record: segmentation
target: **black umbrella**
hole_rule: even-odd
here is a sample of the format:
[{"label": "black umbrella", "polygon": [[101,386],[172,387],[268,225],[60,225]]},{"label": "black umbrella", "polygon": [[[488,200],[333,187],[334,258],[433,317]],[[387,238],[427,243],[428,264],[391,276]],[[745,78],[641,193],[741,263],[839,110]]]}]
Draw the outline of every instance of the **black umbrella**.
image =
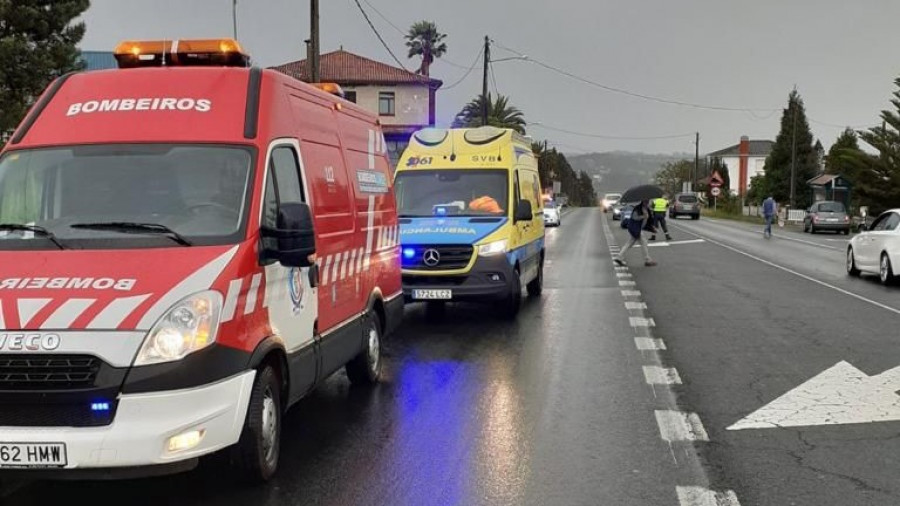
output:
[{"label": "black umbrella", "polygon": [[621,202],[636,202],[644,200],[650,200],[662,197],[664,193],[662,189],[655,185],[648,184],[633,187],[628,189],[621,198]]}]

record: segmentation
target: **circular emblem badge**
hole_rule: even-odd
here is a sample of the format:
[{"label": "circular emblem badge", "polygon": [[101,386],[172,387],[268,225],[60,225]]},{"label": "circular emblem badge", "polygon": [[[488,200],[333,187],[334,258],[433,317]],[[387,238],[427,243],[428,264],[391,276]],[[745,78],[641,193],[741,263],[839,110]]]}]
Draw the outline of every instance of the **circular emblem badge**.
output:
[{"label": "circular emblem badge", "polygon": [[298,268],[292,268],[288,274],[288,292],[295,311],[299,311],[302,300],[304,290],[301,276],[303,272]]}]

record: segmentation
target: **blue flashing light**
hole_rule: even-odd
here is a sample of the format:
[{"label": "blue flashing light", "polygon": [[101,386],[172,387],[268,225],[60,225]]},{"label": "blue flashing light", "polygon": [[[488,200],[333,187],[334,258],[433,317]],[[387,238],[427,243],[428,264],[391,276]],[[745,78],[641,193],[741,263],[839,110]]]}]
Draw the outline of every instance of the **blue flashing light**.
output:
[{"label": "blue flashing light", "polygon": [[415,255],[415,249],[413,248],[404,248],[403,251],[403,257],[408,260],[413,259]]},{"label": "blue flashing light", "polygon": [[444,216],[447,214],[447,208],[445,207],[439,207],[435,209],[437,215]]},{"label": "blue flashing light", "polygon": [[91,405],[91,410],[94,412],[103,412],[110,411],[110,402],[92,402]]}]

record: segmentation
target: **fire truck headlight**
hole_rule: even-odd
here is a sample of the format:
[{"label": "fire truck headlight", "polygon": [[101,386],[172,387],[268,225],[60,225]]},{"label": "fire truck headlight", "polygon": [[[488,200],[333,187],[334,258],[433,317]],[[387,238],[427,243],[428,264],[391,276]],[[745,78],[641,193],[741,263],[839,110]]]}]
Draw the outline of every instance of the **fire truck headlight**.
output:
[{"label": "fire truck headlight", "polygon": [[192,353],[211,345],[215,342],[223,303],[221,294],[215,291],[206,291],[187,297],[170,308],[157,322],[148,334],[135,360],[134,366],[147,365],[180,360]]}]

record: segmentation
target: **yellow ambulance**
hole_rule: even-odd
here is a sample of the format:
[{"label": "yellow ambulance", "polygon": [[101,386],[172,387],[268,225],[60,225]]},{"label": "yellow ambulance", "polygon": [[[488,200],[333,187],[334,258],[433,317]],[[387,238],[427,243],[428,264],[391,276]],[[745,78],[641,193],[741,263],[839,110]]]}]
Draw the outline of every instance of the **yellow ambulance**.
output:
[{"label": "yellow ambulance", "polygon": [[438,308],[451,301],[493,301],[499,305],[504,315],[513,319],[520,309],[523,285],[531,296],[539,296],[542,290],[545,250],[542,194],[536,159],[527,138],[509,129],[482,127],[471,129],[424,129],[413,134],[409,145],[399,161],[395,177],[395,190],[398,205],[404,297],[409,302],[427,302],[430,308]]}]

